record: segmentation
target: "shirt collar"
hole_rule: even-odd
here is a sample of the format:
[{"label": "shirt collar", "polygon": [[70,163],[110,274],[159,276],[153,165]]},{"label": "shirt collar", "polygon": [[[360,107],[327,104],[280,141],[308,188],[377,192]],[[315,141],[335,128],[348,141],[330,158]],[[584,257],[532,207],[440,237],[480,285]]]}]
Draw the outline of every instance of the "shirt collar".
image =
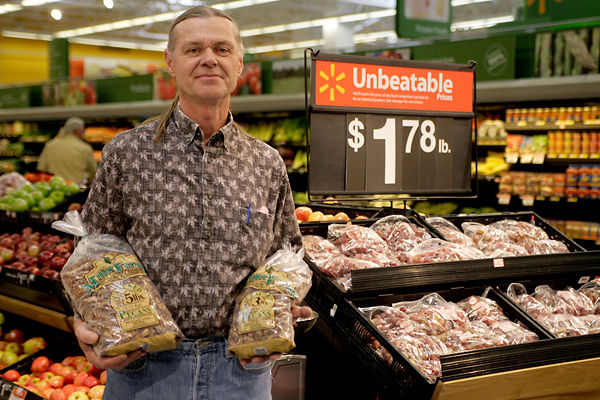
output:
[{"label": "shirt collar", "polygon": [[[181,109],[179,103],[173,113],[177,127],[179,131],[183,136],[186,144],[189,145],[193,143],[195,139],[199,140],[201,144],[204,140],[204,135],[198,124],[186,115]],[[217,145],[221,143],[225,149],[229,151],[238,133],[230,110],[228,113],[226,124],[208,140],[213,144]]]}]

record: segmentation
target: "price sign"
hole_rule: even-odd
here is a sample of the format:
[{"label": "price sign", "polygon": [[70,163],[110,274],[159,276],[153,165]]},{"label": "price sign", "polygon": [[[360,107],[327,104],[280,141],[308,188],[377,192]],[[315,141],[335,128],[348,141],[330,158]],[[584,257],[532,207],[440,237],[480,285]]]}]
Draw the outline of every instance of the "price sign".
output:
[{"label": "price sign", "polygon": [[473,178],[471,174],[471,162],[473,158],[472,128],[473,116],[474,67],[461,65],[451,68],[446,64],[401,61],[354,56],[320,55],[313,60],[312,76],[314,81],[310,119],[309,176],[309,194],[327,195],[338,194],[372,194],[383,193],[445,195],[473,195]]}]

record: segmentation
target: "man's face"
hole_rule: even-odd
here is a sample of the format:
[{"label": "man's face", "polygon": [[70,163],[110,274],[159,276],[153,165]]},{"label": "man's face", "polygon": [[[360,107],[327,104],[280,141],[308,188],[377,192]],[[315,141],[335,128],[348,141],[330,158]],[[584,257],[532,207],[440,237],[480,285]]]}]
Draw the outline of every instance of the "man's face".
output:
[{"label": "man's face", "polygon": [[178,90],[182,99],[195,101],[210,102],[228,98],[230,93],[234,90],[243,67],[243,63],[235,37],[235,29],[233,24],[224,17],[209,17],[207,18],[189,18],[176,25],[174,29],[175,41],[172,51],[165,50],[165,62],[170,75],[176,78]]}]

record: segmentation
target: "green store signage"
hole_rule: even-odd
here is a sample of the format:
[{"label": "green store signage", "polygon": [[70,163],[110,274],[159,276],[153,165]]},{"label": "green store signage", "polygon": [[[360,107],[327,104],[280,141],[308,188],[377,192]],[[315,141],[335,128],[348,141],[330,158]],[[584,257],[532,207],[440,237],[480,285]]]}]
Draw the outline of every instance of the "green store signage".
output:
[{"label": "green store signage", "polygon": [[600,1],[596,0],[526,0],[525,11],[525,23],[536,23],[550,21],[563,21],[583,18],[587,18],[600,15]]},{"label": "green store signage", "polygon": [[424,37],[447,36],[450,32],[450,26],[452,18],[451,11],[450,0],[432,0],[428,1],[420,0],[397,0],[396,15],[396,31],[398,36],[404,38],[415,38]]},{"label": "green store signage", "polygon": [[416,47],[412,49],[412,59],[416,60],[449,63],[465,64],[472,60],[477,62],[477,81],[505,79],[514,79],[515,75],[515,59],[516,37],[503,37],[505,38],[483,39],[456,42],[440,43],[429,45]]}]

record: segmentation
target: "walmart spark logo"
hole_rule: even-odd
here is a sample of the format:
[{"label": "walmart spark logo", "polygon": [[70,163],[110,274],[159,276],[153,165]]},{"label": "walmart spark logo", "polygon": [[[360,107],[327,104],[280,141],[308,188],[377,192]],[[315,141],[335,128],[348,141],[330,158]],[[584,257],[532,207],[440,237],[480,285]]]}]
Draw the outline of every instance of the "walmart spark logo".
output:
[{"label": "walmart spark logo", "polygon": [[335,73],[335,64],[330,64],[330,75],[327,75],[322,69],[319,74],[322,78],[331,83],[326,83],[319,87],[320,94],[329,89],[329,100],[333,102],[335,99],[335,92],[336,90],[342,94],[345,94],[345,89],[337,83],[344,79],[346,76],[344,72],[336,76]]}]

